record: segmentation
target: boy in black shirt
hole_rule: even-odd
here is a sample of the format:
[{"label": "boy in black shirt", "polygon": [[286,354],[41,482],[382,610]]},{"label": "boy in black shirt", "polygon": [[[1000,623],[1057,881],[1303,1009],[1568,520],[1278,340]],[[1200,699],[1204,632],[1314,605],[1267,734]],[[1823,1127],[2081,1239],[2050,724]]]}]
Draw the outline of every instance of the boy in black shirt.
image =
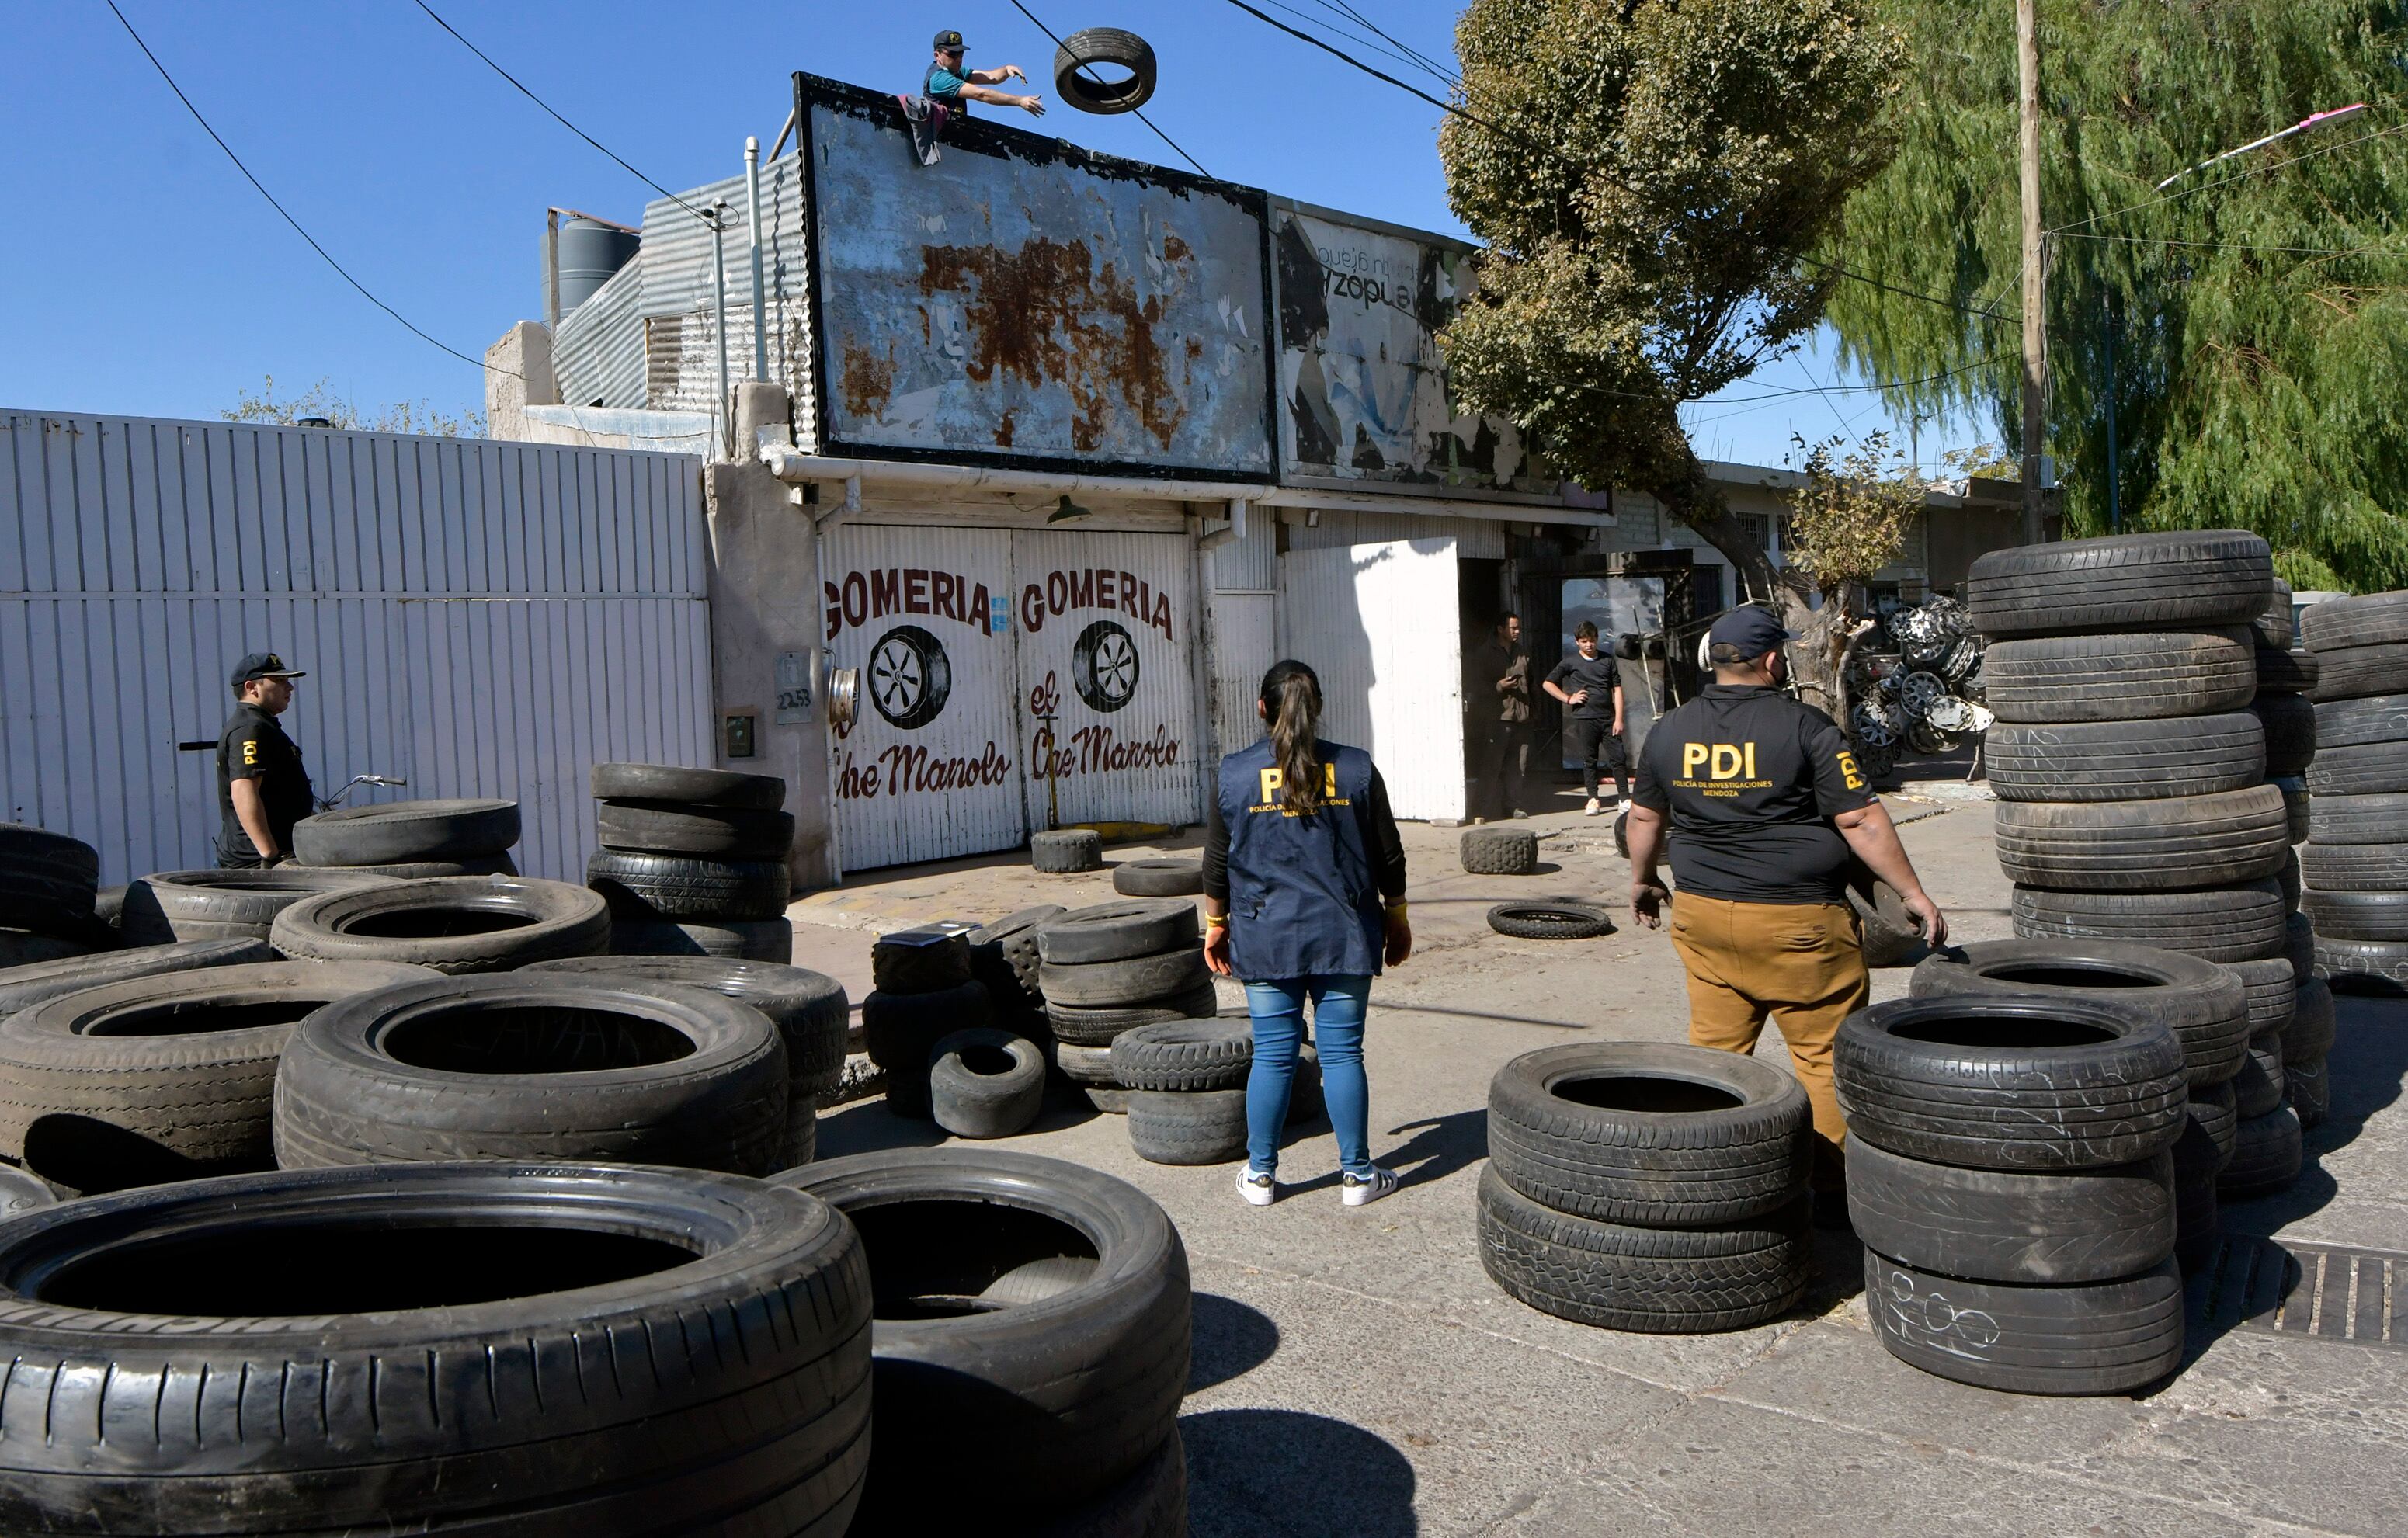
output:
[{"label": "boy in black shirt", "polygon": [[1601,756],[1615,781],[1619,811],[1629,810],[1628,762],[1624,742],[1624,699],[1616,662],[1600,650],[1597,625],[1584,619],[1575,630],[1576,653],[1563,659],[1543,681],[1542,688],[1566,706],[1564,739],[1566,748],[1582,758],[1586,802],[1584,815],[1600,816],[1598,767]]}]

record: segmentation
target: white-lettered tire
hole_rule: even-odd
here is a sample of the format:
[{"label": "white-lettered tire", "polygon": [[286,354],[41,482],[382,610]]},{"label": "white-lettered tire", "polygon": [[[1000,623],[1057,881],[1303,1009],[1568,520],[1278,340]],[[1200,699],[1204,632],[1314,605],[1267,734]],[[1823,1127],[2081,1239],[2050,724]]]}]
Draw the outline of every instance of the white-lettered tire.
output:
[{"label": "white-lettered tire", "polygon": [[2010,1392],[2064,1396],[2126,1393],[2168,1376],[2180,1363],[2185,1341],[2184,1292],[2179,1270],[2171,1259],[2136,1276],[2081,1286],[2024,1286],[1962,1280],[1920,1270],[1866,1250],[1866,1302],[1875,1336],[1898,1359],[1939,1377]]}]

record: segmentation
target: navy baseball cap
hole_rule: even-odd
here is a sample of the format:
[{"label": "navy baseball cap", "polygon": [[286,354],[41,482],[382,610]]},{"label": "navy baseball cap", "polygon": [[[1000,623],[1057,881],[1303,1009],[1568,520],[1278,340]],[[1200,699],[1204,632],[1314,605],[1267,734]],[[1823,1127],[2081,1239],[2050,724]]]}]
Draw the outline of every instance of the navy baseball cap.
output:
[{"label": "navy baseball cap", "polygon": [[965,41],[960,31],[948,29],[935,34],[933,48],[937,51],[967,50]]},{"label": "navy baseball cap", "polygon": [[1784,642],[1796,639],[1795,634],[1784,627],[1768,609],[1750,604],[1729,610],[1713,622],[1708,636],[1710,646],[1730,646],[1748,658],[1757,658],[1779,648]]},{"label": "navy baseball cap", "polygon": [[288,669],[279,655],[272,652],[255,652],[244,656],[235,666],[231,678],[232,685],[237,688],[251,680],[268,677],[295,678],[307,676],[305,671]]}]

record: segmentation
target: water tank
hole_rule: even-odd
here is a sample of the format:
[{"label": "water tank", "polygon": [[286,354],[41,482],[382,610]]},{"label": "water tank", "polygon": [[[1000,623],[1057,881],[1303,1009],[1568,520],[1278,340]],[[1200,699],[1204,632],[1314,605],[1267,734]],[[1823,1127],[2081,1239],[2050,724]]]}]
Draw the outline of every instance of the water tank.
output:
[{"label": "water tank", "polygon": [[562,221],[558,231],[559,306],[564,316],[587,299],[636,255],[639,246],[639,235],[580,217],[572,217]]}]

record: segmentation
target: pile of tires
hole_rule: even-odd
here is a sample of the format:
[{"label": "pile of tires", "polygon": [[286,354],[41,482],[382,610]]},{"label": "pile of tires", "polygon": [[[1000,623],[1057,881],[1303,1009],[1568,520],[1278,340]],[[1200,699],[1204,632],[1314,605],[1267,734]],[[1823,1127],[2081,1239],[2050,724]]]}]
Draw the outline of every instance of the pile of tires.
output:
[{"label": "pile of tires", "polygon": [[1157,1022],[1123,1031],[1109,1047],[1113,1081],[1126,1092],[1125,1109],[1133,1151],[1151,1162],[1173,1165],[1201,1165],[1232,1161],[1247,1155],[1247,1082],[1252,1069],[1253,1032],[1247,1019],[1196,1018]]},{"label": "pile of tires", "polygon": [[1489,1159],[1477,1193],[1480,1250],[1488,1275],[1510,1295],[1546,1313],[1602,1328],[1656,1333],[1693,1333],[1745,1328],[1780,1317],[1803,1297],[1811,1273],[1810,1107],[1794,1076],[1753,1059],[1683,1046],[1626,1042],[1547,1047],[1509,1061],[1493,1078],[1488,1100]]},{"label": "pile of tires", "polygon": [[319,893],[386,883],[395,878],[351,870],[313,868],[289,863],[281,866],[249,869],[208,869],[155,873],[129,883],[121,900],[118,927],[124,944],[142,947],[196,941],[232,939],[267,940],[276,917],[292,904]]},{"label": "pile of tires", "polygon": [[[874,1291],[870,1456],[854,1533],[996,1532],[1170,1538],[1186,1531],[1184,1459],[1175,1422],[1190,1372],[1191,1295],[1186,1255],[1178,1232],[1157,1203],[1124,1181],[1062,1161],[995,1149],[876,1152],[826,1161],[778,1178],[845,1213],[860,1234]],[[943,1449],[941,1476],[931,1476],[930,1448]]]},{"label": "pile of tires", "polygon": [[1171,1020],[1211,1018],[1218,1004],[1203,956],[1197,912],[1193,903],[1175,899],[1130,899],[1067,911],[1037,931],[1039,987],[1054,1038],[1056,1062],[1064,1075],[1082,1088],[1096,1109],[1117,1114],[1125,1111],[1127,1089],[1114,1076],[1111,1048],[1122,1032]]},{"label": "pile of tires", "polygon": [[752,1008],[769,1021],[785,1047],[789,1087],[786,1132],[780,1168],[808,1164],[816,1155],[818,1103],[839,1083],[848,1053],[850,1005],[843,985],[818,972],[784,964],[716,958],[650,956],[601,956],[542,962],[523,969],[524,975],[561,975],[604,980],[618,978],[703,989]]},{"label": "pile of tires", "polygon": [[509,853],[521,837],[521,813],[516,801],[483,798],[427,798],[354,806],[303,818],[293,828],[293,853],[299,865],[408,879],[517,874]]},{"label": "pile of tires", "polygon": [[2399,995],[2408,992],[2408,591],[2320,602],[2300,611],[2300,631],[2318,667],[2313,689],[2318,755],[2306,778],[2311,796],[2307,844],[2301,853],[2302,910],[2313,923],[2315,962],[2338,991]]},{"label": "pile of tires", "polygon": [[2131,1392],[2168,1376],[2183,1358],[2185,1319],[2173,1149],[2188,1126],[2186,1046],[2161,1018],[2070,990],[2050,993],[1953,993],[1878,1004],[1844,1020],[1834,1047],[1834,1078],[1850,1133],[1846,1165],[1851,1222],[1865,1246],[1867,1307],[1875,1334],[1893,1356],[1936,1376],[2014,1393],[2072,1395]]},{"label": "pile of tires", "polygon": [[[873,990],[862,1003],[863,1045],[871,1061],[884,1074],[886,1106],[898,1116],[923,1120],[933,1119],[932,1071],[939,1045],[960,1032],[987,1029],[996,1016],[988,989],[973,976],[972,949],[964,925],[941,924],[893,932],[879,938],[872,950]],[[1042,1063],[1038,1072],[1041,1095]]]},{"label": "pile of tires", "polygon": [[603,898],[587,889],[565,883],[510,876],[452,876],[381,882],[316,893],[283,907],[270,925],[269,944],[286,958],[336,961],[386,961],[428,967],[447,975],[510,971],[538,961],[603,953],[610,938],[609,918]]},{"label": "pile of tires", "polygon": [[[2172,1149],[2178,1260],[2186,1273],[2204,1269],[2215,1255],[2220,1228],[2218,1180],[2235,1153],[2240,1097],[2245,1089],[2253,1114],[2264,1114],[2267,1094],[2266,1052],[2284,1052],[2295,1023],[2287,1008],[2287,962],[2278,1009],[2281,1019],[2262,1047],[2252,1043],[2270,1034],[2256,1023],[2264,1004],[2235,969],[2161,948],[2105,942],[2004,940],[1972,943],[1926,958],[1911,977],[1910,995],[1922,1000],[2007,993],[2104,1002],[2165,1023],[2182,1046],[2187,1099],[2186,1124]],[[2321,1017],[2329,1042],[2331,1015],[2329,995],[2324,995]]]},{"label": "pile of tires", "polygon": [[971,975],[987,990],[993,1014],[998,1026],[1043,1042],[1052,1036],[1039,981],[1039,930],[1067,911],[1063,905],[1048,904],[1025,908],[968,932]]},{"label": "pile of tires", "polygon": [[860,1232],[825,1203],[800,1191],[727,1175],[653,1168],[457,1163],[401,1164],[239,1175],[34,1208],[0,1226],[0,1358],[14,1362],[0,1451],[0,1531],[23,1532],[274,1531],[844,1533],[870,1459],[872,1289]]},{"label": "pile of tires", "polygon": [[98,851],[78,840],[23,824],[0,821],[0,969],[78,957],[116,945],[116,932],[96,916]]},{"label": "pile of tires", "polygon": [[639,762],[595,764],[591,774],[601,848],[587,862],[587,884],[608,902],[612,919],[609,949],[613,954],[706,956],[784,964],[793,959],[793,931],[784,912],[792,893],[788,861],[795,837],[795,819],[781,808],[787,790],[781,777]]}]

